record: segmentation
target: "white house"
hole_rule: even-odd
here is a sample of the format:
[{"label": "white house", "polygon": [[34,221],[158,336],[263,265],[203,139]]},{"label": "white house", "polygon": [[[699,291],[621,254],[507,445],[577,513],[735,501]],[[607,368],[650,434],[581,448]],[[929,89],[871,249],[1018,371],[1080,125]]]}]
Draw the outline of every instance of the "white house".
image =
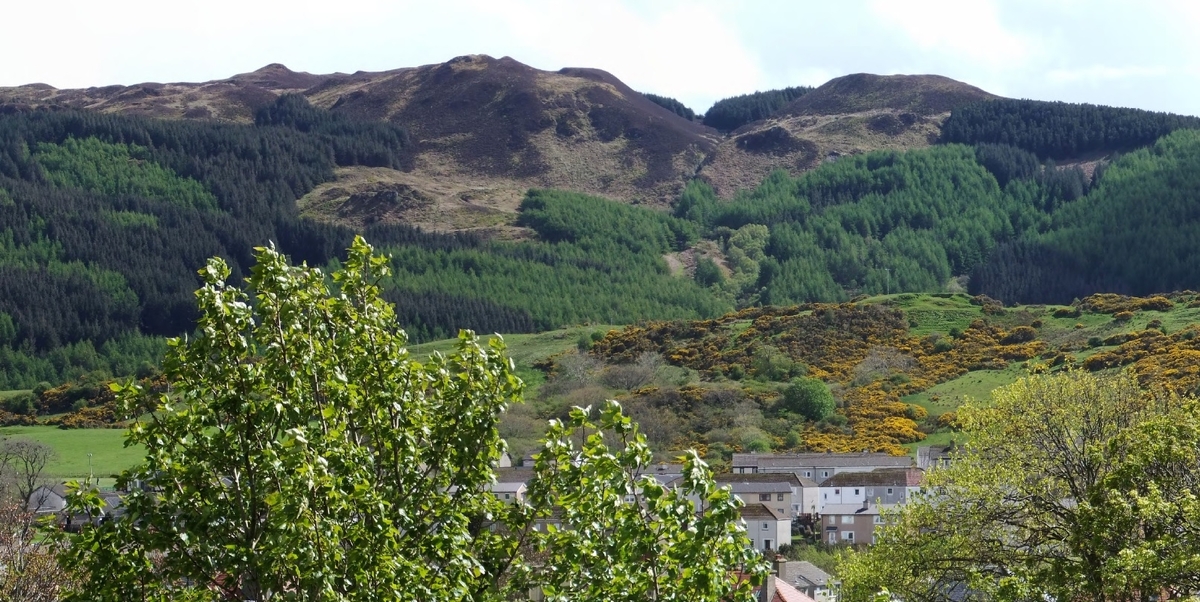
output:
[{"label": "white house", "polygon": [[46,485],[40,486],[32,491],[27,501],[27,510],[37,514],[44,514],[62,512],[66,507],[66,489],[65,484],[60,483],[52,486]]},{"label": "white house", "polygon": [[[740,494],[739,489],[750,492],[744,489],[746,483],[786,483],[791,490],[789,516],[795,518],[816,513],[819,499],[818,490],[818,484],[813,480],[796,473],[780,472],[770,473],[729,473],[718,475],[714,479],[720,484],[730,484],[736,494]],[[764,500],[748,498],[738,495],[747,503]]]},{"label": "white house", "polygon": [[522,482],[498,482],[491,485],[491,489],[494,495],[502,501],[510,503],[523,503],[527,485]]},{"label": "white house", "polygon": [[780,545],[791,544],[791,523],[790,519],[782,515],[772,508],[761,503],[750,503],[738,510],[744,522],[747,534],[751,540],[754,548],[763,551],[777,550]]},{"label": "white house", "polygon": [[890,505],[906,503],[920,488],[924,473],[919,469],[918,468],[878,469],[868,472],[847,472],[834,475],[820,484],[819,489],[818,512],[824,514],[829,505],[858,505],[866,502]]}]

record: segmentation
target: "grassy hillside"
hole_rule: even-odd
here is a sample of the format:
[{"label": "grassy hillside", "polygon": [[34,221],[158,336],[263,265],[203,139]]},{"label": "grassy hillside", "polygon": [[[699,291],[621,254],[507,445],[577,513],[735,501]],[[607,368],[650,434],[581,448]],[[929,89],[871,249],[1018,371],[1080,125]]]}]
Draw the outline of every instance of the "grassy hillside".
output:
[{"label": "grassy hillside", "polygon": [[[1108,295],[1091,296],[1072,306],[1047,305],[1002,307],[993,300],[959,294],[899,294],[870,297],[848,305],[816,305],[743,311],[709,321],[660,323],[617,330],[612,327],[583,327],[547,333],[505,337],[523,375],[533,384],[528,405],[513,410],[520,424],[556,416],[573,402],[593,402],[606,396],[622,399],[643,421],[661,451],[694,446],[712,450],[711,460],[740,449],[776,449],[859,449],[861,445],[898,453],[914,453],[918,445],[945,443],[955,437],[953,427],[945,423],[964,402],[986,403],[992,391],[1034,371],[1077,368],[1104,371],[1124,364],[1139,372],[1147,386],[1165,386],[1189,393],[1200,387],[1200,344],[1191,344],[1200,331],[1200,298],[1192,294],[1140,299]],[[775,407],[797,364],[805,374],[830,384],[840,404],[836,415],[823,423],[807,423],[792,416],[780,416]],[[453,340],[413,347],[415,355],[452,347]],[[594,333],[609,332],[587,353],[581,353]],[[516,431],[519,449],[537,437]],[[641,377],[624,373],[641,366],[649,367]]]},{"label": "grassy hillside", "polygon": [[[569,407],[593,405],[611,397],[622,401],[664,459],[685,448],[698,448],[719,464],[735,451],[876,450],[899,454],[914,453],[917,446],[955,439],[953,413],[967,400],[986,404],[991,391],[1033,371],[1077,369],[1093,370],[1134,369],[1146,386],[1163,386],[1190,393],[1200,389],[1200,295],[1193,293],[1147,298],[1095,295],[1070,306],[1043,305],[1004,307],[990,298],[953,294],[904,294],[869,297],[853,303],[754,308],[703,321],[652,322],[628,327],[589,325],[534,334],[503,335],[521,376],[527,383],[526,402],[510,408],[500,426],[516,458],[536,450],[546,419],[564,416]],[[29,436],[57,447],[61,457],[52,470],[63,477],[86,474],[86,454],[91,451],[96,474],[113,473],[139,459],[137,450],[121,449],[121,430],[62,430],[47,426],[0,428],[0,435]],[[819,380],[833,392],[837,410],[820,420],[811,420],[786,408],[784,392],[791,382],[805,378]],[[452,348],[453,339],[410,346],[415,358]]]}]

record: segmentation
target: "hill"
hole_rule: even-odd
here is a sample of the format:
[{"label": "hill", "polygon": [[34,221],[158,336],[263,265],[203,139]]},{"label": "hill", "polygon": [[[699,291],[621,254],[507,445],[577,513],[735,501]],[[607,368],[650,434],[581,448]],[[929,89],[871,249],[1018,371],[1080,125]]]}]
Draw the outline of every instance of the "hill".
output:
[{"label": "hill", "polygon": [[714,130],[679,116],[634,91],[612,75],[596,69],[568,68],[553,72],[535,69],[511,59],[476,55],[456,58],[444,63],[372,73],[314,75],[294,72],[278,64],[223,80],[201,83],[145,84],[59,91],[44,84],[0,89],[0,102],[11,108],[56,106],[162,118],[252,122],[257,112],[285,94],[301,94],[312,106],[363,121],[381,121],[402,126],[411,134],[413,160],[400,171],[365,178],[356,171],[338,171],[336,191],[322,190],[320,203],[306,201],[312,216],[341,222],[365,196],[377,195],[379,180],[422,203],[419,211],[386,211],[371,218],[439,230],[476,229],[483,214],[491,227],[510,225],[524,191],[532,187],[566,188],[634,202],[669,203],[718,141]]},{"label": "hill", "polygon": [[[536,189],[522,196],[511,224],[523,234],[516,240],[432,233],[378,219],[379,211],[423,211],[430,201],[402,182],[387,179],[413,160],[409,132],[386,122],[358,120],[311,106],[299,95],[287,95],[257,113],[254,125],[151,119],[68,111],[31,111],[0,117],[0,256],[0,382],[21,389],[94,371],[128,375],[157,357],[163,337],[190,329],[194,270],[210,255],[227,257],[237,279],[248,267],[248,249],[271,240],[296,260],[332,267],[355,230],[393,256],[394,279],[382,283],[403,324],[418,341],[450,335],[464,327],[483,332],[529,332],[588,322],[629,323],[647,319],[710,318],[737,307],[848,300],[863,294],[970,290],[1010,301],[1064,302],[1102,290],[1139,294],[1200,287],[1191,252],[1195,162],[1200,133],[1175,131],[1153,148],[1130,153],[1087,176],[1080,169],[1042,165],[1034,154],[1005,145],[943,145],[907,151],[877,151],[828,163],[794,178],[780,170],[726,202],[701,182],[687,185],[672,214],[582,194]],[[293,201],[298,196],[332,204],[355,229],[307,220]],[[377,189],[356,192],[339,205],[338,171],[360,174]]]},{"label": "hill", "polygon": [[[955,410],[968,399],[986,404],[991,390],[1032,372],[1077,369],[1096,371],[1125,367],[1134,371],[1144,385],[1168,387],[1188,394],[1200,388],[1200,295],[1190,292],[1163,297],[1089,296],[1069,306],[1045,305],[1003,307],[992,299],[961,294],[899,294],[870,297],[853,303],[751,308],[710,319],[652,322],[626,327],[592,326],[505,337],[521,377],[529,384],[525,403],[510,407],[500,427],[517,458],[534,449],[548,418],[562,417],[571,407],[616,397],[639,424],[660,456],[667,459],[677,450],[698,446],[713,463],[725,462],[734,451],[858,451],[865,448],[905,455],[921,444],[944,444],[956,439]],[[794,379],[815,379],[831,390],[837,409],[817,421],[790,410],[784,393]],[[118,470],[133,458],[117,453],[119,437],[97,435],[88,437],[97,448],[98,475]],[[69,451],[75,439],[47,426],[0,427],[0,433],[34,437]],[[41,422],[79,424],[72,416],[94,415],[108,403],[103,388],[97,396],[79,398],[92,408],[58,417],[41,417]],[[418,355],[449,349],[451,340],[410,347]],[[72,385],[42,392],[45,401],[69,397]],[[71,453],[72,466],[55,466],[55,470],[81,470],[78,453]]]},{"label": "hill", "polygon": [[319,75],[295,72],[278,63],[222,80],[198,83],[156,83],[62,91],[42,84],[0,89],[0,109],[10,111],[41,107],[61,107],[171,119],[192,119],[247,123],[283,95],[301,95],[315,107],[358,120],[386,122],[406,128],[412,139],[412,159],[400,169],[368,172],[338,168],[335,180],[300,201],[306,216],[360,227],[368,222],[404,223],[432,230],[485,230],[513,238],[526,234],[513,226],[517,206],[528,187],[563,188],[635,203],[664,206],[675,199],[686,181],[698,175],[713,185],[722,197],[757,184],[775,167],[796,175],[834,158],[877,150],[925,147],[939,138],[941,121],[951,108],[993,96],[976,88],[939,76],[880,76],[860,74],[837,78],[814,90],[801,87],[750,94],[717,102],[705,119],[725,131],[736,128],[729,136],[679,114],[679,107],[637,93],[611,74],[595,69],[567,68],[554,72],[535,69],[513,59],[473,55],[438,64],[376,72]]},{"label": "hill", "polygon": [[730,198],[736,191],[754,186],[774,169],[782,168],[795,175],[837,158],[883,149],[901,150],[929,146],[939,140],[941,124],[954,108],[997,97],[972,86],[945,77],[930,75],[890,75],[854,74],[834,79],[810,92],[802,94],[767,118],[742,126],[719,145],[700,171],[700,176],[714,187],[721,197]]},{"label": "hill", "polygon": [[978,88],[939,75],[892,75],[888,76],[860,73],[836,78],[794,101],[780,110],[780,117],[841,115],[871,111],[888,110],[912,113],[918,116],[941,115],[968,104],[997,97]]}]

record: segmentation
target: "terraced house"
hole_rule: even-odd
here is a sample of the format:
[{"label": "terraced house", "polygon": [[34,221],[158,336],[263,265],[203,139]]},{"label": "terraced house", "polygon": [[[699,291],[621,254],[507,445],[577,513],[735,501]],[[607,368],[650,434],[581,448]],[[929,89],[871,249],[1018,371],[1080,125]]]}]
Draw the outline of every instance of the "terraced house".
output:
[{"label": "terraced house", "polygon": [[912,459],[906,456],[894,456],[882,453],[861,452],[863,453],[812,453],[790,454],[733,454],[731,465],[731,472],[738,474],[773,473],[788,472],[812,479],[819,483],[837,474],[845,472],[866,472],[878,469],[895,468],[906,468],[912,466]]}]

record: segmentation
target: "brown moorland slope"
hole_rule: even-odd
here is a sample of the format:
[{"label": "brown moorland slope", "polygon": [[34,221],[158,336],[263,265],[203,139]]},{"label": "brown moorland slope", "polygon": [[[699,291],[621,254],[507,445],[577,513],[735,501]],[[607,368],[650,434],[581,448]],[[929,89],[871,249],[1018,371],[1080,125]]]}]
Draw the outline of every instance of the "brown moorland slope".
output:
[{"label": "brown moorland slope", "polygon": [[974,102],[998,97],[965,83],[935,75],[891,75],[853,74],[834,79],[792,102],[770,118],[746,125],[732,133],[707,160],[700,173],[724,197],[732,196],[737,190],[755,186],[775,168],[784,168],[794,175],[843,156],[883,149],[901,150],[929,146],[939,137],[941,124],[952,109]]},{"label": "brown moorland slope", "polygon": [[385,194],[393,196],[393,187],[403,185],[406,196],[421,199],[416,213],[391,208],[382,219],[410,221],[432,229],[458,229],[511,222],[518,202],[529,187],[558,187],[651,205],[669,202],[720,140],[715,131],[682,118],[652,102],[603,70],[570,68],[554,72],[535,69],[511,59],[478,55],[457,57],[445,63],[373,73],[315,75],[295,72],[277,64],[222,80],[199,83],[144,84],[61,91],[41,83],[0,90],[0,105],[27,107],[55,106],[174,119],[204,119],[250,123],[256,110],[285,93],[303,94],[313,105],[360,118],[391,121],[408,128],[416,148],[415,162],[411,172],[362,176],[362,170],[343,170],[333,192],[326,186],[318,202],[302,201],[314,216],[338,220],[361,212],[340,207],[349,201],[362,206],[364,196],[377,195],[384,181]]},{"label": "brown moorland slope", "polygon": [[408,127],[417,152],[409,171],[342,168],[335,182],[325,183],[298,201],[303,211],[312,217],[357,225],[378,221],[406,222],[434,230],[488,229],[510,237],[523,235],[514,223],[518,204],[529,187],[562,188],[661,207],[674,200],[684,182],[699,175],[726,197],[759,184],[772,169],[783,168],[795,175],[842,156],[882,149],[918,148],[932,144],[951,108],[996,96],[942,76],[856,74],[834,79],[764,120],[744,126],[724,139],[715,130],[682,118],[652,102],[607,72],[579,67],[545,72],[511,59],[472,54],[438,64],[379,72],[317,75],[292,71],[279,63],[221,80],[199,83],[153,83],[62,91],[41,83],[0,90],[0,108],[57,106],[171,119],[200,119],[249,123],[259,108],[287,93],[303,94],[313,105],[361,119],[386,120]]}]

